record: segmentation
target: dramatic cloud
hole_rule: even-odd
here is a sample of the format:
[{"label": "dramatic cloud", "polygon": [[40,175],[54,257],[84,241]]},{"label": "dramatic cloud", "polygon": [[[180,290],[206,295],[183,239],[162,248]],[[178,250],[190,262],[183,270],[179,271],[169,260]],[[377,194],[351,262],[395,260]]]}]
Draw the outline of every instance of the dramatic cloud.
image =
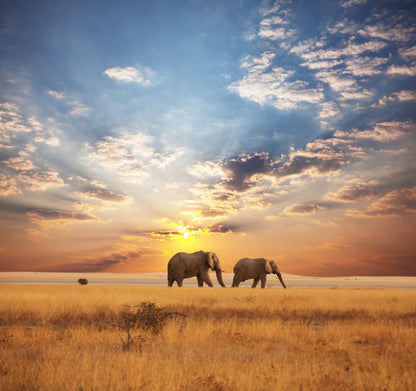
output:
[{"label": "dramatic cloud", "polygon": [[251,155],[242,155],[236,158],[232,158],[224,163],[224,168],[227,173],[227,178],[224,184],[227,189],[238,191],[244,191],[248,189],[258,182],[259,176],[272,173],[274,162],[267,153],[258,153]]}]

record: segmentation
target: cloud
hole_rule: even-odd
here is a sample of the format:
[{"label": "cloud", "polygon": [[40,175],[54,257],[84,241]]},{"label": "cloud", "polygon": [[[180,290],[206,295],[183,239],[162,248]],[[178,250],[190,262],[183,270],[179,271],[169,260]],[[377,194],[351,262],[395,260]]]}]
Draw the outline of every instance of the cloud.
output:
[{"label": "cloud", "polygon": [[326,200],[344,203],[349,203],[354,202],[361,199],[373,199],[381,194],[380,181],[374,180],[369,182],[359,183],[353,185],[349,185],[342,188],[335,192],[329,193],[323,198]]},{"label": "cloud", "polygon": [[84,197],[98,199],[102,201],[110,202],[115,203],[126,203],[126,202],[130,203],[132,202],[132,198],[122,193],[116,192],[103,188],[96,188],[98,189],[94,189],[88,190],[83,193],[82,193]]},{"label": "cloud", "polygon": [[153,149],[148,145],[152,138],[142,133],[123,135],[119,137],[106,136],[103,140],[96,143],[94,148],[86,144],[86,148],[89,153],[88,156],[90,160],[103,166],[113,172],[115,172],[125,180],[129,182],[141,183],[150,176],[143,168],[144,164],[142,159],[153,155]]},{"label": "cloud", "polygon": [[91,109],[82,103],[78,101],[71,101],[67,104],[71,107],[70,114],[73,116],[86,116],[90,113]]},{"label": "cloud", "polygon": [[216,177],[225,177],[225,172],[220,162],[207,161],[205,162],[197,162],[191,167],[187,169],[187,172],[192,175],[201,179]]},{"label": "cloud", "polygon": [[[148,271],[147,269],[151,269],[152,265],[148,265],[149,258],[166,254],[164,252],[158,249],[150,248],[136,248],[118,252],[114,252],[95,257],[89,257],[88,259],[80,261],[53,265],[42,269],[42,271],[57,272],[81,272],[86,273],[109,272],[125,271],[126,266],[130,272],[135,271],[139,268],[142,271]],[[147,264],[142,263],[145,259]]]},{"label": "cloud", "polygon": [[407,60],[411,60],[416,58],[416,45],[408,48],[403,48],[399,50],[400,56]]},{"label": "cloud", "polygon": [[25,189],[29,191],[36,192],[44,191],[51,187],[61,187],[65,185],[64,181],[60,177],[58,172],[54,170],[50,169],[51,170],[39,171],[21,171],[18,175],[18,180],[22,182],[25,186]]},{"label": "cloud", "polygon": [[167,167],[174,162],[185,153],[184,149],[182,148],[175,149],[171,148],[167,148],[163,153],[154,153],[154,157],[150,160],[150,164],[154,166],[159,168],[163,168]]},{"label": "cloud", "polygon": [[390,59],[390,57],[354,57],[345,61],[346,71],[355,76],[371,76],[380,74],[385,70],[380,67],[387,63]]},{"label": "cloud", "polygon": [[340,111],[338,105],[334,102],[325,102],[321,104],[321,110],[318,116],[322,119],[330,118],[336,116],[340,114]]},{"label": "cloud", "polygon": [[86,214],[71,211],[56,209],[34,209],[27,212],[26,213],[33,221],[37,222],[42,221],[54,220],[77,221],[93,220],[94,218]]},{"label": "cloud", "polygon": [[20,109],[17,105],[7,102],[3,103],[0,103],[0,142],[1,144],[5,143],[6,144],[10,143],[12,139],[19,133],[28,133],[32,131],[32,128],[26,123],[25,123],[23,115]]},{"label": "cloud", "polygon": [[351,210],[347,212],[347,216],[358,217],[366,217],[371,218],[382,217],[397,216],[405,214],[411,214],[416,213],[416,186],[411,188],[405,188],[393,190],[369,205],[365,210]]},{"label": "cloud", "polygon": [[65,97],[64,93],[51,90],[49,90],[48,89],[47,94],[50,96],[58,100],[61,100],[65,98]]},{"label": "cloud", "polygon": [[378,103],[377,103],[371,106],[373,107],[383,107],[390,103],[399,102],[408,102],[414,100],[416,100],[416,91],[412,90],[403,90],[401,91],[392,93],[391,95],[385,96],[379,99]]},{"label": "cloud", "polygon": [[323,206],[315,204],[294,204],[290,206],[289,206],[283,211],[282,215],[309,215],[314,214],[319,211],[325,209]]},{"label": "cloud", "polygon": [[359,5],[362,5],[366,3],[368,1],[366,0],[341,0],[340,3],[341,6],[345,8],[351,7]]},{"label": "cloud", "polygon": [[362,140],[371,140],[383,143],[391,142],[392,141],[397,140],[403,137],[408,133],[416,130],[416,124],[410,121],[403,122],[399,121],[390,121],[388,122],[382,122],[374,124],[373,129],[360,131],[356,129],[354,129],[348,132],[344,131],[336,131],[334,136],[346,139],[353,139],[357,141]]},{"label": "cloud", "polygon": [[387,74],[390,75],[394,75],[407,76],[411,77],[416,76],[416,65],[409,66],[403,65],[391,65],[387,70]]},{"label": "cloud", "polygon": [[111,136],[105,136],[103,140],[99,141],[93,146],[86,144],[85,147],[88,153],[88,159],[91,164],[99,164],[107,169],[111,172],[117,173],[118,177],[128,182],[135,183],[142,183],[150,177],[149,169],[153,167],[161,169],[167,167],[178,159],[184,154],[183,148],[176,148],[160,146],[161,152],[156,151],[153,145],[154,141],[152,137],[141,132],[135,133],[123,133],[117,137]]},{"label": "cloud", "polygon": [[18,156],[16,157],[12,157],[6,160],[2,161],[6,166],[13,169],[17,171],[31,170],[36,168],[34,164],[29,158],[29,154],[25,151],[20,151]]},{"label": "cloud", "polygon": [[143,86],[149,86],[155,83],[153,80],[155,76],[155,72],[149,68],[143,67],[139,69],[132,67],[127,67],[123,68],[119,67],[115,67],[113,68],[109,68],[104,71],[104,74],[113,79],[125,83],[136,83]]},{"label": "cloud", "polygon": [[55,134],[59,131],[55,129],[48,122],[46,126],[39,121],[35,116],[26,116],[19,106],[8,102],[4,103],[0,103],[0,148],[6,148],[11,149],[16,148],[20,148],[22,141],[19,137],[27,139],[31,137],[34,142],[46,144],[50,146],[56,146],[61,143]]},{"label": "cloud", "polygon": [[317,88],[311,88],[308,82],[301,80],[292,81],[288,78],[293,76],[294,71],[288,71],[281,67],[272,67],[272,61],[276,54],[269,52],[263,52],[260,57],[246,57],[241,65],[243,68],[247,68],[247,74],[240,80],[232,83],[228,86],[228,90],[239,95],[239,96],[263,105],[267,104],[281,110],[288,110],[297,108],[302,103],[319,103],[323,98],[323,93],[321,89]]},{"label": "cloud", "polygon": [[17,182],[15,178],[5,174],[1,173],[0,174],[0,196],[2,197],[6,197],[14,195],[21,194],[21,191],[18,186]]},{"label": "cloud", "polygon": [[217,224],[206,227],[206,230],[211,233],[219,233],[223,234],[228,233],[232,233],[233,231],[233,229],[231,225]]},{"label": "cloud", "polygon": [[236,158],[229,159],[223,164],[227,174],[227,178],[224,183],[225,188],[240,192],[248,189],[258,182],[259,176],[272,173],[275,162],[269,157],[268,153],[255,153],[250,155],[246,154],[241,155]]}]

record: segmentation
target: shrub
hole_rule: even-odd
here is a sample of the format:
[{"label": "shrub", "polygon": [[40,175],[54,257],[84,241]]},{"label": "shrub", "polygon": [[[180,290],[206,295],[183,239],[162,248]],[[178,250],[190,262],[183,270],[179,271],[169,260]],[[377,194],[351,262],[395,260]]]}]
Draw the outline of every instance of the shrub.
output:
[{"label": "shrub", "polygon": [[[154,334],[160,334],[168,319],[175,318],[180,318],[184,319],[187,316],[178,312],[172,312],[168,311],[168,307],[157,307],[155,303],[151,302],[143,302],[137,306],[126,306],[127,310],[122,312],[118,322],[118,329],[125,332],[124,337],[120,334],[120,338],[122,342],[123,350],[129,350],[133,348],[141,352],[143,344],[147,339],[141,334],[132,335],[133,332],[139,330],[148,331]],[[134,311],[131,309],[137,309]]]},{"label": "shrub", "polygon": [[88,283],[88,279],[84,278],[79,278],[78,281],[79,284],[82,285],[87,285]]}]

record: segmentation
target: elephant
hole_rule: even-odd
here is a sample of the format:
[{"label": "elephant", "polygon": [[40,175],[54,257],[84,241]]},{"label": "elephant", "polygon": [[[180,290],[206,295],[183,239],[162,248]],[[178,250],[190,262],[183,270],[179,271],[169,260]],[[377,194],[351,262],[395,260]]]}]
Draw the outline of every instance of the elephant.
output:
[{"label": "elephant", "polygon": [[209,287],[213,287],[209,274],[209,269],[214,270],[218,281],[221,286],[225,287],[222,277],[222,271],[218,256],[213,252],[197,251],[199,252],[190,253],[180,252],[174,255],[168,262],[168,286],[171,287],[176,280],[178,286],[182,287],[183,278],[197,277],[198,286],[202,288],[204,281]]},{"label": "elephant", "polygon": [[234,274],[233,282],[231,287],[238,287],[241,282],[250,279],[254,279],[251,287],[255,288],[261,279],[261,288],[265,289],[266,281],[266,275],[271,273],[276,274],[279,279],[282,285],[286,290],[286,286],[283,280],[280,272],[275,261],[262,258],[253,259],[245,258],[241,258],[235,265],[233,270]]}]

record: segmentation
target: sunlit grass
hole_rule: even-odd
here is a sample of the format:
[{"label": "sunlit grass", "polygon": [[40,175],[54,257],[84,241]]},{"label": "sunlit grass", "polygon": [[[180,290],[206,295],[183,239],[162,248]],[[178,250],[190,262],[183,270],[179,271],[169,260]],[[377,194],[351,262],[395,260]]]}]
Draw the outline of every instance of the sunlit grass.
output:
[{"label": "sunlit grass", "polygon": [[[333,390],[416,390],[416,292],[401,290],[329,289],[215,289],[114,286],[30,286],[2,285],[0,292],[0,390],[7,390],[143,390],[270,390],[274,389]],[[170,320],[159,335],[138,331],[145,339],[140,350],[123,350],[120,330],[116,322],[126,307],[139,304],[145,300],[187,315],[186,321]]]}]

